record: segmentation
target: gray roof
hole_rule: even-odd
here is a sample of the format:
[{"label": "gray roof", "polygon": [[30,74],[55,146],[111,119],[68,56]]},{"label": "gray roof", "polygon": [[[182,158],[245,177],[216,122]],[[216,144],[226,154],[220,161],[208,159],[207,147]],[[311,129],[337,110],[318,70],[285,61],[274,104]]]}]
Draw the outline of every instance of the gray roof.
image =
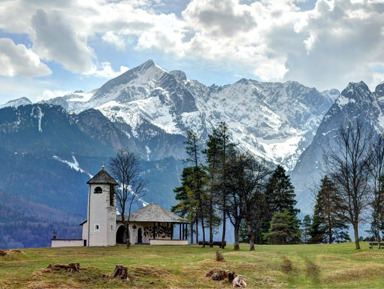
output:
[{"label": "gray roof", "polygon": [[107,184],[118,185],[118,184],[102,167],[102,170],[98,172],[95,176],[88,181],[87,184]]},{"label": "gray roof", "polygon": [[145,207],[136,211],[130,215],[130,222],[158,222],[179,223],[189,223],[188,221],[165,209],[154,203],[150,203]]}]

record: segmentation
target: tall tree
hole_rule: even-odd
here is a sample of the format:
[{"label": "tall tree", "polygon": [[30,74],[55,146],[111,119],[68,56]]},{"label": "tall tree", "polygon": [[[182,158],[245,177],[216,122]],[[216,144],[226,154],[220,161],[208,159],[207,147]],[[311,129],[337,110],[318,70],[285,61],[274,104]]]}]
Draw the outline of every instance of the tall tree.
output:
[{"label": "tall tree", "polygon": [[200,150],[201,152],[200,143],[200,139],[196,133],[192,131],[187,131],[187,140],[185,141],[187,157],[186,161],[191,163],[192,171],[191,180],[193,183],[193,192],[197,201],[197,215],[200,220],[200,222],[202,229],[203,243],[203,247],[205,247],[205,214],[206,203],[207,199],[204,190],[204,184],[206,180],[206,174],[200,160]]},{"label": "tall tree", "polygon": [[141,170],[139,159],[132,153],[121,150],[116,155],[110,159],[110,172],[119,184],[116,193],[116,199],[121,210],[122,221],[125,226],[125,229],[127,241],[127,248],[130,248],[130,239],[129,228],[132,205],[138,201],[144,196],[146,181],[140,176]]},{"label": "tall tree", "polygon": [[372,155],[371,160],[369,164],[370,166],[369,170],[371,174],[373,186],[373,196],[371,204],[373,210],[372,213],[373,220],[372,224],[374,224],[375,228],[372,228],[376,235],[377,242],[381,242],[380,230],[383,226],[384,208],[384,161],[384,139],[383,135],[378,135],[372,145],[371,152],[372,150]]},{"label": "tall tree", "polygon": [[311,243],[324,243],[326,242],[330,244],[337,240],[338,241],[346,241],[339,239],[343,236],[347,236],[346,232],[348,228],[343,217],[340,212],[336,204],[341,202],[336,186],[326,175],[321,181],[321,185],[316,197],[316,201],[314,213],[314,220],[311,232]]},{"label": "tall tree", "polygon": [[245,214],[244,219],[246,224],[250,250],[251,251],[255,250],[255,245],[254,247],[256,236],[261,235],[261,227],[263,218],[268,209],[265,198],[265,193],[267,178],[270,173],[270,171],[265,164],[253,160],[251,164],[252,178],[251,177],[252,184],[249,188],[249,193],[245,195]]},{"label": "tall tree", "polygon": [[291,182],[289,177],[282,166],[278,165],[273,172],[269,178],[266,187],[265,198],[268,209],[265,212],[262,226],[263,234],[266,234],[270,229],[270,223],[275,213],[282,213],[286,211],[295,216],[301,211],[297,209],[296,210],[295,206],[297,202],[295,199],[296,194],[294,192],[294,188]]},{"label": "tall tree", "polygon": [[255,234],[258,230],[264,207],[264,190],[267,176],[269,171],[263,164],[256,161],[253,157],[248,154],[238,152],[232,156],[229,167],[230,177],[228,180],[228,201],[227,210],[230,221],[234,227],[235,242],[234,243],[234,249],[239,251],[239,245],[241,225],[244,221],[247,227],[248,237],[250,244],[250,250],[254,250],[254,244]]},{"label": "tall tree", "polygon": [[359,225],[364,219],[364,212],[370,203],[370,199],[369,179],[370,175],[369,171],[371,155],[371,152],[369,143],[372,138],[372,131],[366,128],[362,122],[358,120],[356,122],[347,124],[339,129],[336,148],[331,151],[329,155],[325,157],[331,177],[337,188],[338,198],[336,204],[338,209],[342,214],[344,220],[350,223],[354,231],[355,245],[356,249],[360,249],[359,236]]},{"label": "tall tree", "polygon": [[[183,170],[181,180],[181,186],[174,189],[174,193],[176,194],[175,198],[180,202],[171,208],[171,211],[176,213],[183,217],[186,217],[190,222],[190,229],[191,233],[190,236],[191,240],[191,244],[193,244],[193,230],[194,232],[193,226],[198,220],[197,212],[198,210],[198,203],[195,196],[194,191],[195,190],[194,186],[195,184],[192,178],[194,171],[193,167],[185,167]],[[196,233],[198,237],[198,232],[196,232]]]},{"label": "tall tree", "polygon": [[296,215],[301,211],[297,209],[296,210],[295,206],[297,202],[295,199],[296,195],[294,192],[294,188],[290,181],[290,177],[287,175],[285,170],[282,166],[278,165],[270,177],[266,189],[266,200],[269,207],[269,211],[271,215],[277,213],[281,213],[287,210],[291,214]]},{"label": "tall tree", "polygon": [[232,156],[235,152],[235,145],[230,141],[230,137],[228,127],[225,122],[221,122],[217,128],[213,130],[212,137],[215,141],[219,154],[219,161],[217,171],[218,172],[216,185],[218,200],[217,199],[218,206],[222,214],[222,246],[224,246],[226,231],[227,209],[228,201],[227,201],[229,192],[228,187],[228,181],[230,176],[229,171],[230,160]]},{"label": "tall tree", "polygon": [[203,150],[206,160],[206,169],[208,176],[208,181],[206,193],[207,193],[207,210],[208,216],[209,239],[210,247],[213,247],[213,241],[214,231],[215,227],[219,226],[220,222],[220,218],[216,212],[216,201],[219,200],[218,195],[218,182],[220,162],[221,158],[220,155],[220,151],[218,145],[218,139],[212,135],[208,135],[207,148]]}]

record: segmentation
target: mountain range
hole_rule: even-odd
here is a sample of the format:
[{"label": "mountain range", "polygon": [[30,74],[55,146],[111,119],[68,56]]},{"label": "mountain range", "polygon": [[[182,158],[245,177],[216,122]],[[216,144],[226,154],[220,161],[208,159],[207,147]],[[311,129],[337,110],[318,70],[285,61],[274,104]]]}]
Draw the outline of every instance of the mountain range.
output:
[{"label": "mountain range", "polygon": [[[78,91],[42,102],[33,104],[25,97],[0,106],[0,187],[0,201],[7,209],[10,215],[14,215],[15,201],[9,206],[5,195],[20,199],[22,204],[35,204],[55,215],[50,228],[66,228],[57,232],[59,238],[77,234],[76,222],[81,222],[86,213],[87,190],[86,181],[101,168],[101,164],[108,161],[119,149],[128,149],[142,158],[143,176],[149,180],[145,201],[157,203],[167,208],[175,203],[173,189],[178,184],[185,157],[184,145],[187,130],[194,130],[205,141],[214,128],[222,121],[227,123],[233,142],[237,143],[239,148],[272,165],[281,164],[289,171],[298,195],[299,205],[303,212],[310,212],[310,187],[318,181],[323,173],[321,165],[323,149],[330,147],[340,125],[354,118],[364,117],[380,134],[384,128],[384,84],[380,84],[372,93],[364,83],[351,83],[341,93],[335,89],[321,92],[292,81],[283,83],[275,82],[261,82],[249,79],[242,79],[231,85],[219,86],[215,85],[207,86],[195,80],[189,80],[183,71],[166,71],[150,60],[107,82],[99,88],[88,92]],[[6,233],[1,241],[0,245],[18,243],[11,231],[2,230]],[[47,224],[47,215],[42,208],[36,213],[35,222]],[[46,235],[46,241],[26,242],[22,246],[47,246],[51,237]],[[0,223],[0,229],[11,222],[17,223],[17,218],[4,218]],[[26,210],[22,205],[17,212]]]}]

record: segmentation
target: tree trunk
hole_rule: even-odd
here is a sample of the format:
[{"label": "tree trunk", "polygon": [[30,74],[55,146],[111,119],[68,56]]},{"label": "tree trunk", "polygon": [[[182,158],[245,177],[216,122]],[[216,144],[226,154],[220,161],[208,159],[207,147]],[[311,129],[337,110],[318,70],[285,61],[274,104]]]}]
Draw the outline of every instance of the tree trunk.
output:
[{"label": "tree trunk", "polygon": [[131,243],[130,242],[130,238],[129,227],[129,223],[127,220],[125,223],[126,232],[127,244],[127,246],[125,247],[130,248]]},{"label": "tree trunk", "polygon": [[211,194],[210,198],[209,211],[209,237],[210,247],[213,247],[213,198]]},{"label": "tree trunk", "polygon": [[201,222],[202,230],[203,242],[203,246],[202,246],[204,249],[205,245],[205,229],[204,222],[204,218],[205,217],[201,216]]},{"label": "tree trunk", "polygon": [[198,219],[196,219],[195,222],[195,232],[196,236],[195,234],[196,238],[196,244],[198,244],[199,235],[198,230]]},{"label": "tree trunk", "polygon": [[353,224],[354,235],[355,239],[355,245],[356,249],[360,249],[359,239],[358,224],[354,223],[356,224]]},{"label": "tree trunk", "polygon": [[379,243],[381,242],[380,231],[380,219],[378,216],[376,220],[377,226],[376,224],[377,228],[377,242]]},{"label": "tree trunk", "polygon": [[240,250],[239,241],[239,232],[240,226],[236,224],[236,226],[234,226],[234,250],[236,251]]},{"label": "tree trunk", "polygon": [[255,235],[256,234],[252,233],[252,229],[250,224],[248,222],[247,226],[248,234],[250,249],[250,251],[255,251],[254,240],[255,242]]},{"label": "tree trunk", "polygon": [[191,235],[190,236],[191,240],[191,244],[193,244],[193,235],[194,237],[193,230],[193,224],[191,221],[190,225]]},{"label": "tree trunk", "polygon": [[225,208],[223,208],[223,223],[222,238],[222,245],[223,247],[225,242],[226,228],[226,215]]}]

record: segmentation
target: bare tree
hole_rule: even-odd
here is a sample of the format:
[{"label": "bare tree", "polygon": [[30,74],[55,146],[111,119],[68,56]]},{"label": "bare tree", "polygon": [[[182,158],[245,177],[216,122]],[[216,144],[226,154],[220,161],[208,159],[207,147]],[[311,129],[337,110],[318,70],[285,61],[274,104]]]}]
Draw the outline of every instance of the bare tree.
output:
[{"label": "bare tree", "polygon": [[378,135],[372,145],[372,156],[370,164],[370,172],[372,177],[373,193],[373,197],[371,205],[373,210],[373,215],[375,228],[377,240],[379,243],[381,240],[380,233],[380,229],[383,217],[384,211],[384,193],[383,189],[384,181],[383,177],[384,171],[384,139],[382,135]]},{"label": "bare tree", "polygon": [[110,159],[110,171],[119,184],[119,186],[116,192],[116,198],[121,210],[122,221],[125,227],[127,242],[127,248],[130,248],[130,239],[129,228],[132,205],[141,199],[144,195],[146,182],[140,175],[141,171],[139,159],[132,153],[121,150],[116,155],[116,156]]},{"label": "bare tree", "polygon": [[337,187],[338,200],[335,205],[347,222],[351,224],[354,232],[355,243],[356,249],[360,249],[359,238],[359,225],[364,219],[364,212],[370,203],[369,172],[369,165],[371,156],[371,152],[369,143],[372,138],[372,130],[365,130],[364,124],[358,120],[340,128],[337,141],[336,149],[332,150],[329,155],[325,157],[326,162],[330,173],[330,177]]},{"label": "bare tree", "polygon": [[256,161],[253,157],[248,154],[242,153],[237,153],[231,157],[230,161],[228,185],[228,198],[227,211],[230,221],[234,227],[234,235],[235,239],[234,246],[234,250],[239,250],[239,235],[241,223],[245,220],[250,243],[250,250],[254,250],[254,243],[255,235],[260,227],[264,207],[264,193],[266,182],[266,176],[268,175],[269,171],[266,166]]}]

